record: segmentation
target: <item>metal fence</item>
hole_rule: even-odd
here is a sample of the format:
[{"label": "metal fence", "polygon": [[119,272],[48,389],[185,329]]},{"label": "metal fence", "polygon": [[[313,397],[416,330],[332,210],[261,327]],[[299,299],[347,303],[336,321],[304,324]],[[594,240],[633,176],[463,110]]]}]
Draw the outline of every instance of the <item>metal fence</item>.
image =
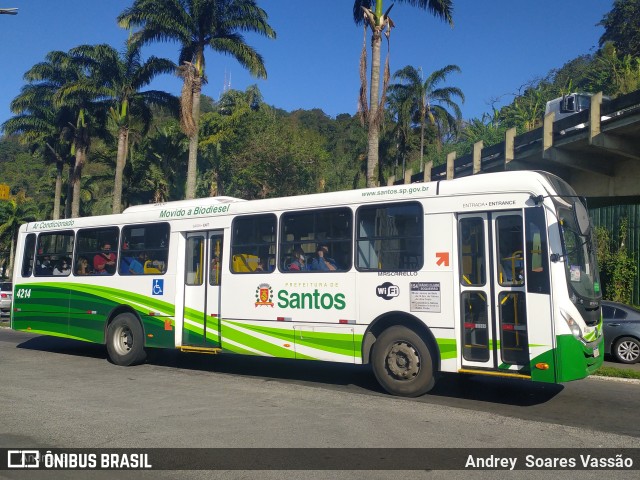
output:
[{"label": "metal fence", "polygon": [[591,216],[596,227],[601,226],[607,228],[611,233],[612,239],[617,239],[621,222],[625,217],[628,222],[628,229],[626,241],[627,252],[634,258],[635,262],[638,267],[634,283],[633,292],[632,303],[636,305],[640,305],[640,204],[633,204],[631,205],[617,205],[594,208],[589,209]]}]

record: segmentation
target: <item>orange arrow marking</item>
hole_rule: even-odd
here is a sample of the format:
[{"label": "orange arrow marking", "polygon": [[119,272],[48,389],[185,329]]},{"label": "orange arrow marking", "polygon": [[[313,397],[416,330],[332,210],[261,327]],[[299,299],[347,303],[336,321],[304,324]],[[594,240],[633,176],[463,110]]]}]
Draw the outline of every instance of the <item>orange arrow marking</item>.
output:
[{"label": "orange arrow marking", "polygon": [[444,263],[444,266],[449,266],[449,252],[436,252],[436,258],[438,259],[436,263],[437,266],[442,266]]}]

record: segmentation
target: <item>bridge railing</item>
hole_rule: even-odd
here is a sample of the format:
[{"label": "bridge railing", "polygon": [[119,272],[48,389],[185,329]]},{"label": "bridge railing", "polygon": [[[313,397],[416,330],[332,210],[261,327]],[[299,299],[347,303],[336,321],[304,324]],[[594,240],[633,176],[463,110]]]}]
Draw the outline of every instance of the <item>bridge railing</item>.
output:
[{"label": "bridge railing", "polygon": [[636,113],[640,107],[640,90],[628,94],[609,101],[602,102],[602,93],[597,94],[592,97],[592,106],[589,110],[585,110],[553,122],[553,114],[547,115],[544,126],[516,136],[515,129],[511,129],[506,132],[504,141],[484,148],[481,141],[474,146],[474,151],[457,159],[455,151],[449,154],[446,163],[432,167],[432,162],[427,162],[424,172],[413,173],[410,169],[403,178],[389,177],[388,185],[393,185],[450,179],[490,171],[506,170],[508,163],[515,159],[518,154],[523,155],[534,149],[544,151],[561,139],[566,139],[585,131],[591,120],[591,111],[600,110],[600,116],[595,119],[598,124],[591,127],[592,134],[595,126],[600,132],[600,122],[605,123],[615,120],[622,116],[632,113]]}]

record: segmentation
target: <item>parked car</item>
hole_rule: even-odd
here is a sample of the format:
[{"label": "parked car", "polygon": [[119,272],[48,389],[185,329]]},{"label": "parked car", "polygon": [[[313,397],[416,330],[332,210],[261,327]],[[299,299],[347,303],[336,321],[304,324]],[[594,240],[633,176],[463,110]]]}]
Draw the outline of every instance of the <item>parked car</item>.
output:
[{"label": "parked car", "polygon": [[602,301],[603,327],[605,343],[605,353],[610,354],[619,362],[630,364],[640,361],[640,310],[634,308],[627,305],[615,302]]},{"label": "parked car", "polygon": [[0,316],[9,316],[11,311],[12,301],[12,292],[13,288],[12,286],[12,282],[0,282]]}]

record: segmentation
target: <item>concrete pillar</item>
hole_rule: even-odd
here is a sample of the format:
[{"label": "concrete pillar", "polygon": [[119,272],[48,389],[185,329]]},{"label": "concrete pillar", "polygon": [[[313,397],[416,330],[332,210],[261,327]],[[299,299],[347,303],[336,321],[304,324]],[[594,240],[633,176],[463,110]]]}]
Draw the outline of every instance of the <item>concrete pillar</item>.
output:
[{"label": "concrete pillar", "polygon": [[424,171],[423,182],[430,182],[431,180],[431,173],[433,165],[433,161],[430,161],[426,163],[424,167]]},{"label": "concrete pillar", "polygon": [[411,177],[413,173],[412,169],[408,169],[405,171],[404,184],[410,184],[411,182]]},{"label": "concrete pillar", "polygon": [[515,154],[514,141],[516,134],[516,128],[514,127],[506,131],[505,136],[505,151],[504,155],[505,161],[505,171],[507,168],[507,164],[514,160]]},{"label": "concrete pillar", "polygon": [[481,172],[481,152],[483,148],[483,141],[480,141],[473,144],[473,175],[477,174]]},{"label": "concrete pillar", "polygon": [[555,120],[555,112],[552,112],[544,116],[543,129],[543,158],[548,158],[550,150],[553,146],[553,124]]},{"label": "concrete pillar", "polygon": [[447,180],[453,179],[454,177],[454,162],[456,158],[457,155],[455,151],[448,154],[447,155]]},{"label": "concrete pillar", "polygon": [[603,92],[598,92],[591,97],[590,102],[590,114],[589,137],[589,144],[593,144],[593,139],[598,136],[601,132],[601,107],[603,96]]}]

